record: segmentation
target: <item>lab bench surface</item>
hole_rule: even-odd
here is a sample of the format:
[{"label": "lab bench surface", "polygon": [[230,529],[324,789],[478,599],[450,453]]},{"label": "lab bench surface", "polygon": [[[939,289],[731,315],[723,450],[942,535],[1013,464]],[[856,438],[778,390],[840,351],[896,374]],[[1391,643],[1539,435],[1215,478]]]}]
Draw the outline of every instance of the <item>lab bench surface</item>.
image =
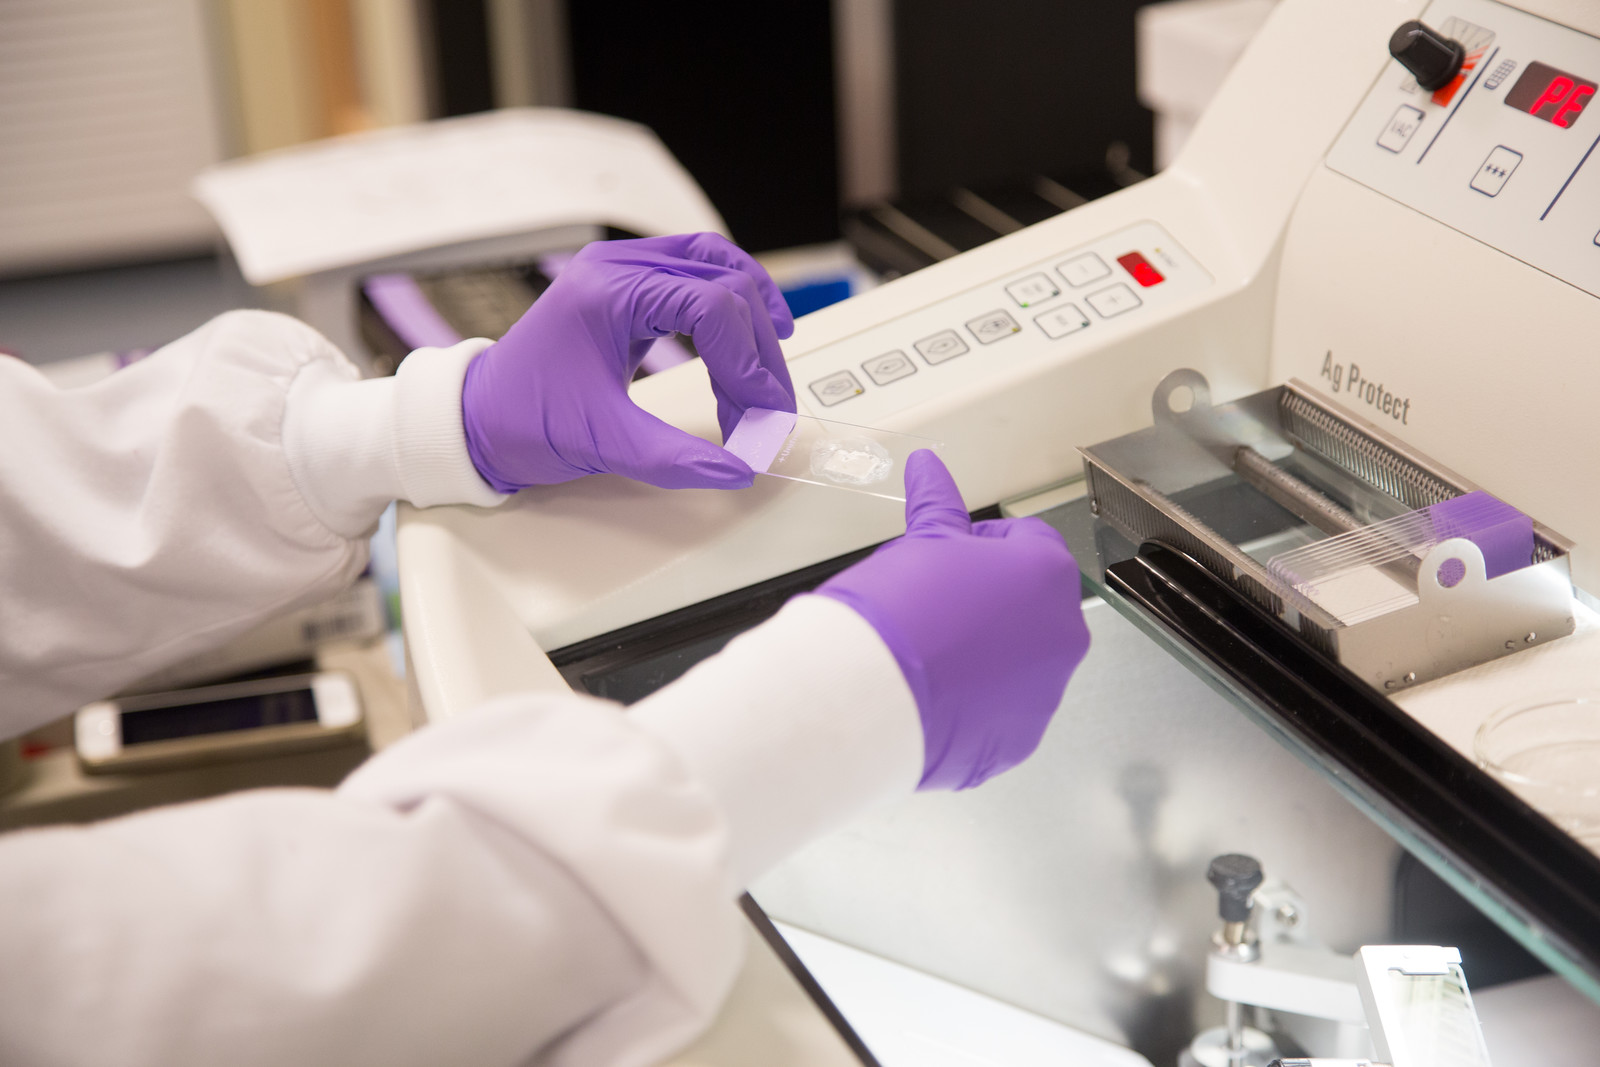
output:
[{"label": "lab bench surface", "polygon": [[412,731],[403,682],[395,677],[382,639],[369,642],[330,645],[318,655],[318,669],[347,671],[356,679],[367,721],[367,733],[361,742],[316,751],[237,761],[156,773],[97,775],[84,774],[71,747],[54,748],[25,761],[19,787],[0,797],[0,831],[29,826],[87,822],[157,806],[256,788],[283,786],[333,787],[370,755]]}]

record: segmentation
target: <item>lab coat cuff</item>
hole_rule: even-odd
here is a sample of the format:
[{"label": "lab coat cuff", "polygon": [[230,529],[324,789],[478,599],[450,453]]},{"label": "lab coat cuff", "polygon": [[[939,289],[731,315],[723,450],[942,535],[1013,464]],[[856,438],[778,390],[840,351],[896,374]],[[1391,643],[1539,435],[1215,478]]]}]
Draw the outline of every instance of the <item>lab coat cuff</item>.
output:
[{"label": "lab coat cuff", "polygon": [[467,504],[494,508],[507,498],[481,478],[468,452],[462,413],[462,391],[467,367],[474,358],[494,342],[477,337],[443,349],[421,348],[411,353],[397,369],[394,405],[396,450],[403,498],[420,507],[448,504]]},{"label": "lab coat cuff", "polygon": [[401,498],[420,506],[455,503],[492,507],[506,499],[479,476],[467,452],[460,397],[467,363],[492,342],[476,339],[444,349],[419,349],[403,361],[396,376],[359,380],[345,361],[314,360],[301,368],[290,385],[285,409],[283,435],[286,458],[295,484],[313,513],[331,530],[349,539],[368,535],[389,502]]},{"label": "lab coat cuff", "polygon": [[808,595],[789,602],[773,619],[733,641],[723,653],[697,666],[683,678],[634,706],[629,715],[635,726],[663,739],[717,798],[730,827],[730,865],[735,884],[744,885],[796,849],[876,805],[911,794],[922,774],[924,758],[922,730],[915,700],[890,650],[867,621],[841,602]]}]

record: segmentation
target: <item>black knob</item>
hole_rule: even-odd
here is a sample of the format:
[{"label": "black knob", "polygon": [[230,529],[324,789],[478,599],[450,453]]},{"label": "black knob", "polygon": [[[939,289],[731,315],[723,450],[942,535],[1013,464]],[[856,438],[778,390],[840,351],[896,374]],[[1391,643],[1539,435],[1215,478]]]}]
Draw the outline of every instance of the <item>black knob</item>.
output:
[{"label": "black knob", "polygon": [[1434,91],[1448,85],[1460,71],[1465,58],[1465,49],[1460,43],[1443,35],[1419,21],[1411,20],[1400,25],[1391,37],[1389,44],[1389,53],[1414,75],[1420,87],[1428,91]]},{"label": "black knob", "polygon": [[1226,923],[1247,922],[1250,912],[1249,900],[1253,892],[1264,881],[1260,863],[1252,857],[1239,854],[1226,854],[1213,859],[1207,871],[1207,879],[1219,892],[1219,915]]}]

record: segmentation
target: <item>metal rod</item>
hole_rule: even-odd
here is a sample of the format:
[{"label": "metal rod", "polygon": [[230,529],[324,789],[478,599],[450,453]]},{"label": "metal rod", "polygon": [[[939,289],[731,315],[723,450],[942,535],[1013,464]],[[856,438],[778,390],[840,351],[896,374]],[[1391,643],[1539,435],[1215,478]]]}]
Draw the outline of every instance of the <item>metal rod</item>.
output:
[{"label": "metal rod", "polygon": [[[1240,446],[1234,453],[1234,470],[1247,482],[1300,519],[1330,535],[1338,535],[1370,527],[1335,501],[1300,479],[1272,463],[1268,458],[1249,446]],[[1413,555],[1401,554],[1381,567],[1404,584],[1415,586],[1420,561]]]},{"label": "metal rod", "polygon": [[959,255],[960,250],[909,216],[890,205],[882,205],[872,210],[871,215],[887,229],[933,259],[940,261]]},{"label": "metal rod", "polygon": [[1037,176],[1034,182],[1034,191],[1043,199],[1064,211],[1070,210],[1088,202],[1087,198],[1045,176]]},{"label": "metal rod", "polygon": [[964,213],[997,233],[1002,235],[1016,232],[1024,228],[1023,224],[993,204],[965,188],[957,188],[951,196],[953,204]]},{"label": "metal rod", "polygon": [[1243,1014],[1243,1007],[1238,1001],[1226,1001],[1227,1046],[1230,1062],[1234,1064],[1242,1063],[1245,1053]]},{"label": "metal rod", "polygon": [[1306,483],[1285,471],[1250,446],[1239,446],[1234,453],[1234,470],[1248,483],[1304,521],[1331,535],[1346,533],[1362,528],[1365,524],[1353,514],[1333,500]]}]

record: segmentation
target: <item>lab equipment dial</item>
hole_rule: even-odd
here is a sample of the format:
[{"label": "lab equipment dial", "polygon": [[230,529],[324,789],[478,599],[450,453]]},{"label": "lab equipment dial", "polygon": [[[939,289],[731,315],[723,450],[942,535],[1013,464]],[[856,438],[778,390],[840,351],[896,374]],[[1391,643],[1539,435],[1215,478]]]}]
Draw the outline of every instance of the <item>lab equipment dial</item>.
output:
[{"label": "lab equipment dial", "polygon": [[1389,53],[1415,77],[1419,87],[1430,92],[1443,88],[1451,82],[1461,70],[1466,57],[1466,51],[1461,43],[1448,37],[1417,20],[1410,20],[1401,24],[1390,38]]}]

